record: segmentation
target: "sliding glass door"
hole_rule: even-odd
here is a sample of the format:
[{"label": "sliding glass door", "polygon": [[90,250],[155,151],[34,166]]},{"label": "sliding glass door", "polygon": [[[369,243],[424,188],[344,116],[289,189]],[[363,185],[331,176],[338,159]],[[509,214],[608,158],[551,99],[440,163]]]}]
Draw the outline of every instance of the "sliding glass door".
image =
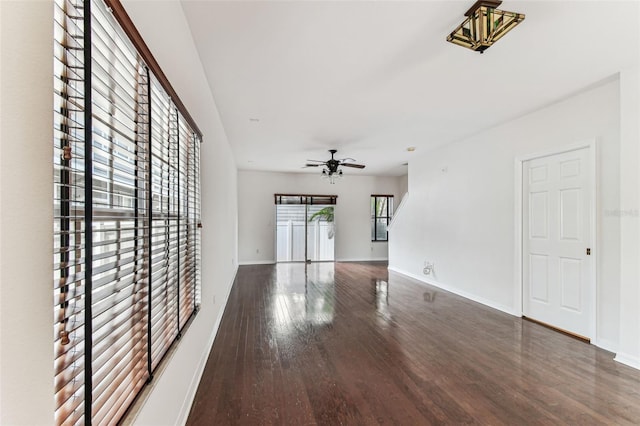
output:
[{"label": "sliding glass door", "polygon": [[281,204],[276,206],[276,249],[278,262],[334,261],[334,246],[335,238],[334,205]]}]

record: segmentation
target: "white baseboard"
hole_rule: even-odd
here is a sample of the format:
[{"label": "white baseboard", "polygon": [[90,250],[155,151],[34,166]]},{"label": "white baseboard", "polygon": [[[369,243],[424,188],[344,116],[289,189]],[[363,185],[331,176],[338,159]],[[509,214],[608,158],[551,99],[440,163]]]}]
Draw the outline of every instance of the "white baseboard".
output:
[{"label": "white baseboard", "polygon": [[600,348],[610,352],[616,353],[618,349],[618,345],[616,342],[605,339],[599,338],[598,337],[597,341],[592,341],[591,343]]},{"label": "white baseboard", "polygon": [[337,259],[334,261],[339,262],[384,262],[388,261],[388,258],[384,257],[386,258],[371,258],[365,259],[359,258],[361,259],[351,258],[343,258]]},{"label": "white baseboard", "polygon": [[208,350],[203,353],[196,368],[178,416],[179,421],[178,424],[186,424],[190,410],[192,405],[208,359],[213,344],[217,335],[226,306],[237,274],[238,268],[236,267],[233,278],[229,284],[224,300],[210,336],[207,342],[207,346]]},{"label": "white baseboard", "polygon": [[239,264],[240,266],[255,265],[265,265],[274,264],[277,262],[270,260],[254,260],[252,261],[240,261]]},{"label": "white baseboard", "polygon": [[[360,258],[342,258],[340,259],[335,259],[335,262],[379,262],[388,261],[388,258],[370,258],[366,259]],[[240,261],[239,264],[240,266],[255,265],[269,265],[277,263],[271,260],[255,260],[253,261]],[[331,262],[329,261],[319,261],[322,262]],[[297,263],[305,263],[301,261]],[[290,262],[284,262],[287,263],[292,263]]]},{"label": "white baseboard", "polygon": [[616,361],[620,363],[636,369],[640,370],[640,357],[619,352],[614,359]]},{"label": "white baseboard", "polygon": [[459,289],[455,287],[438,282],[438,281],[404,271],[395,267],[389,266],[388,269],[389,271],[406,277],[415,281],[420,284],[427,284],[447,291],[457,295],[492,308],[514,316],[520,317],[521,316],[514,312],[512,308],[507,306],[496,303],[492,301]]},{"label": "white baseboard", "polygon": [[[440,283],[436,281],[389,266],[388,270],[408,278],[420,284],[426,284],[437,287],[468,299],[512,315],[520,317],[521,316],[508,307],[497,304],[491,301],[463,291],[451,286]],[[640,370],[640,357],[618,352],[614,360],[630,367]],[[599,339],[595,342],[592,342],[594,345],[610,352],[616,353],[618,349],[618,343],[605,339]]]}]

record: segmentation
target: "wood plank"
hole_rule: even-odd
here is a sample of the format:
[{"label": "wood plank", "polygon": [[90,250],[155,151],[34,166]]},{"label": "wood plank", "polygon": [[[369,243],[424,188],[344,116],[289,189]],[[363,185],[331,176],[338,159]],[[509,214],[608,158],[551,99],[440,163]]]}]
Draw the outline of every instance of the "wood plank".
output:
[{"label": "wood plank", "polygon": [[264,425],[475,424],[509,425],[516,424],[640,424],[640,372],[613,361],[613,354],[540,325],[492,309],[447,292],[388,273],[385,262],[346,263],[288,264],[241,266],[189,416],[188,425]]}]

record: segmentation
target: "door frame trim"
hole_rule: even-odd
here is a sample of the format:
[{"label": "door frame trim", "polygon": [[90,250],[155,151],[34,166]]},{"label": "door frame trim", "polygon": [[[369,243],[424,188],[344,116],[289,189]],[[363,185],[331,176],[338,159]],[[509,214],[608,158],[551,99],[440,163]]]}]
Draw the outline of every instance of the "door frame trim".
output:
[{"label": "door frame trim", "polygon": [[597,210],[597,197],[598,193],[597,180],[598,175],[597,162],[597,140],[594,138],[532,154],[515,157],[514,169],[514,189],[515,193],[514,210],[515,239],[514,244],[514,314],[523,317],[523,286],[524,282],[523,271],[523,183],[523,163],[535,159],[560,154],[585,148],[589,149],[588,155],[590,170],[589,183],[591,187],[590,214],[590,242],[589,246],[593,252],[593,259],[590,266],[590,273],[592,277],[590,285],[590,312],[589,337],[592,344],[598,345],[597,331],[597,261],[599,257],[597,246],[597,225],[598,221]]}]

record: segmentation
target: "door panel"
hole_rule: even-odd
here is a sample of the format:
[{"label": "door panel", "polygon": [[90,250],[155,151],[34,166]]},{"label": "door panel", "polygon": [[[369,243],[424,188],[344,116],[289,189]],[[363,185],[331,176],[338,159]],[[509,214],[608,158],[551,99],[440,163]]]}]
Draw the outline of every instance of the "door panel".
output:
[{"label": "door panel", "polygon": [[544,303],[549,303],[548,293],[549,295],[548,284],[548,256],[536,254],[530,254],[530,265],[531,299]]},{"label": "door panel", "polygon": [[547,182],[548,178],[548,168],[546,164],[536,166],[532,166],[530,169],[529,178],[530,184],[540,183]]},{"label": "door panel", "polygon": [[582,279],[581,275],[582,265],[582,260],[578,259],[562,258],[560,260],[560,273],[561,295],[561,308],[568,309],[577,312],[582,312],[582,299],[581,301],[582,291],[581,285]]},{"label": "door panel", "polygon": [[526,316],[581,336],[590,337],[591,311],[590,289],[592,284],[591,267],[592,257],[586,254],[586,248],[591,247],[590,222],[591,172],[588,160],[589,147],[577,150],[523,162],[523,230],[526,230],[523,237],[523,312]]},{"label": "door panel", "polygon": [[582,229],[581,223],[582,217],[582,213],[581,209],[582,205],[580,201],[581,193],[582,189],[565,189],[560,191],[560,213],[561,217],[560,224],[560,240],[566,240],[579,241],[582,239],[580,233]]},{"label": "door panel", "polygon": [[276,249],[278,262],[297,261],[303,262],[305,259],[305,222],[306,214],[305,205],[276,205]]},{"label": "door panel", "polygon": [[545,192],[530,193],[530,238],[543,239],[548,239],[548,194],[545,190]]},{"label": "door panel", "polygon": [[335,205],[309,205],[307,208],[307,260],[312,261],[334,261],[334,244],[335,240],[334,235],[334,213]]}]

